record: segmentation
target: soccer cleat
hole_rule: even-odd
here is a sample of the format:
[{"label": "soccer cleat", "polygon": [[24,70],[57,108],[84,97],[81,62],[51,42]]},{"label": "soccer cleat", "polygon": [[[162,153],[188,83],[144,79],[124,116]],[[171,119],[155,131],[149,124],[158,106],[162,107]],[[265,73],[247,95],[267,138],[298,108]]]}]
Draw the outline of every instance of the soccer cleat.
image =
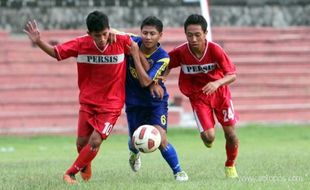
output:
[{"label": "soccer cleat", "polygon": [[92,174],[91,163],[90,164],[83,168],[80,172],[80,174],[83,180],[85,181],[89,181],[90,177],[91,179]]},{"label": "soccer cleat", "polygon": [[181,171],[179,172],[175,174],[174,173],[175,180],[181,182],[188,181],[188,176],[186,172],[185,171]]},{"label": "soccer cleat", "polygon": [[134,154],[136,153],[130,152],[129,163],[132,170],[132,171],[136,172],[140,169],[141,165],[141,162],[140,153]]},{"label": "soccer cleat", "polygon": [[65,183],[70,184],[77,184],[78,183],[76,179],[74,174],[64,174],[63,179]]},{"label": "soccer cleat", "polygon": [[238,178],[238,176],[235,166],[226,166],[225,169],[225,174],[227,178]]}]

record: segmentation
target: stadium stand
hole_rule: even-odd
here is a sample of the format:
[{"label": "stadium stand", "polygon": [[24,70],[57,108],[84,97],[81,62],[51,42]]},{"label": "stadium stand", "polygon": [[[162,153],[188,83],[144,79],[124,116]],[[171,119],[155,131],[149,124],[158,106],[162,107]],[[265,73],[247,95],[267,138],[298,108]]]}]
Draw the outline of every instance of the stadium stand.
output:
[{"label": "stadium stand", "polygon": [[[298,122],[302,123],[309,122],[310,110],[310,73],[309,69],[310,47],[309,27],[294,27],[283,29],[266,28],[224,27],[215,27],[213,31],[214,41],[222,45],[237,66],[238,74],[238,79],[232,86],[235,108],[239,113],[241,123],[250,122]],[[1,44],[0,55],[0,93],[0,134],[25,133],[74,133],[77,122],[78,96],[75,59],[58,62],[46,55],[38,48],[33,46],[27,38],[17,39],[1,32],[0,39]],[[170,125],[193,126],[194,122],[191,113],[191,109],[187,100],[180,92],[177,85],[178,70],[173,70],[166,83],[170,96],[170,102],[169,121]],[[162,44],[165,49],[170,50],[185,40],[182,28],[166,28]],[[56,30],[54,31],[43,31],[44,38],[54,43],[63,41],[72,37],[83,34],[82,30],[68,31]],[[126,130],[126,121],[124,113],[117,123],[116,130]],[[137,32],[137,29],[131,29],[130,32]],[[2,39],[2,35],[7,36]],[[57,41],[53,36],[57,36]]]},{"label": "stadium stand", "polygon": [[[199,1],[189,0],[89,0],[52,0],[48,1],[28,0],[0,0],[0,110],[0,134],[7,134],[18,133],[22,134],[45,133],[74,133],[77,123],[78,95],[75,60],[71,59],[58,63],[31,44],[25,36],[19,37],[26,22],[30,19],[37,19],[44,38],[52,44],[56,44],[85,33],[85,15],[94,9],[98,9],[108,14],[113,28],[127,28],[138,27],[142,18],[151,15],[155,15],[162,19],[165,26],[174,28],[165,28],[162,44],[165,49],[169,50],[185,41],[182,26],[184,19],[191,13],[200,13]],[[210,8],[211,14],[213,40],[223,46],[237,67],[238,75],[237,81],[232,86],[235,108],[239,112],[241,124],[248,122],[290,122],[309,123],[310,113],[310,83],[309,76],[310,40],[308,35],[310,31],[310,19],[309,14],[310,2],[306,0],[266,0],[262,1],[248,0],[216,0],[211,2]],[[184,96],[180,92],[177,85],[178,70],[173,70],[166,83],[170,94],[170,104],[169,119],[170,125],[194,126],[190,105]],[[116,130],[126,130],[126,124],[124,113],[117,123]],[[137,33],[139,29],[128,29],[127,31]]]}]

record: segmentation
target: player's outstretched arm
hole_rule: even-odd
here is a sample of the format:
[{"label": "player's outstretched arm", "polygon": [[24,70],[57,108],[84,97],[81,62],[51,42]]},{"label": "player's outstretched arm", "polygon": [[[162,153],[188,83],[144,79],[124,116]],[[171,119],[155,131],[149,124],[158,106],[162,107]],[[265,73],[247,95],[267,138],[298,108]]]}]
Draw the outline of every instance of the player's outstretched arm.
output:
[{"label": "player's outstretched arm", "polygon": [[29,39],[41,49],[45,52],[52,57],[56,58],[56,55],[54,51],[54,47],[47,43],[41,40],[40,32],[37,26],[37,24],[35,20],[31,20],[33,21],[28,21],[28,22],[24,30],[23,31],[28,35]]},{"label": "player's outstretched arm", "polygon": [[129,46],[130,52],[134,60],[135,67],[137,72],[139,81],[141,86],[143,87],[147,87],[148,86],[153,82],[152,79],[150,79],[143,66],[142,65],[140,58],[139,51],[140,51],[138,45],[134,42],[132,40],[132,43],[130,47]]}]

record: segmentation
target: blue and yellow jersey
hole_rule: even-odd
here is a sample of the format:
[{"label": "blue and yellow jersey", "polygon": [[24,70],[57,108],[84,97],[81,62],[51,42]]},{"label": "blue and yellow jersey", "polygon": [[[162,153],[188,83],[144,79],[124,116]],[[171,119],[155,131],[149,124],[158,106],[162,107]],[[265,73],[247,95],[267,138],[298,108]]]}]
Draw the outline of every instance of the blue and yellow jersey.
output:
[{"label": "blue and yellow jersey", "polygon": [[[128,55],[127,60],[127,64],[126,87],[126,106],[137,106],[135,105],[144,106],[148,106],[155,105],[163,101],[167,102],[169,96],[167,92],[166,88],[162,82],[158,82],[164,90],[164,96],[163,100],[157,98],[153,98],[150,92],[148,87],[142,88],[139,82],[138,77],[132,57]],[[160,44],[158,44],[158,48],[153,53],[149,55],[145,55],[147,60],[150,64],[150,68],[147,72],[148,76],[155,81],[157,77],[162,75],[164,71],[167,67],[169,63],[169,56],[165,50],[160,47]],[[135,41],[138,45],[140,47],[142,43],[141,37],[137,36],[131,36],[132,40]]]}]

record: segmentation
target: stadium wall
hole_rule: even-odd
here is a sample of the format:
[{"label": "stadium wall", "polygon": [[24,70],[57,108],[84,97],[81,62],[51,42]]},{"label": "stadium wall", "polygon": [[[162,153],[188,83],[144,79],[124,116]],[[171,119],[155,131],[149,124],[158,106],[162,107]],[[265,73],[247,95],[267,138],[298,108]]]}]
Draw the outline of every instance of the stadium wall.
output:
[{"label": "stadium wall", "polygon": [[[141,20],[145,17],[151,15],[157,16],[163,20],[165,26],[174,27],[178,27],[182,26],[184,20],[190,13],[200,13],[200,9],[198,1],[194,0],[145,0],[143,1],[137,0],[44,0],[0,0],[0,29],[15,33],[20,33],[27,20],[32,19],[36,19],[41,25],[41,29],[81,29],[85,27],[85,16],[90,12],[96,9],[103,11],[110,16],[111,26],[117,28],[127,28],[138,27]],[[299,26],[310,26],[310,0],[213,0],[209,0],[210,4],[211,20],[213,26],[267,26],[276,27]]]}]

